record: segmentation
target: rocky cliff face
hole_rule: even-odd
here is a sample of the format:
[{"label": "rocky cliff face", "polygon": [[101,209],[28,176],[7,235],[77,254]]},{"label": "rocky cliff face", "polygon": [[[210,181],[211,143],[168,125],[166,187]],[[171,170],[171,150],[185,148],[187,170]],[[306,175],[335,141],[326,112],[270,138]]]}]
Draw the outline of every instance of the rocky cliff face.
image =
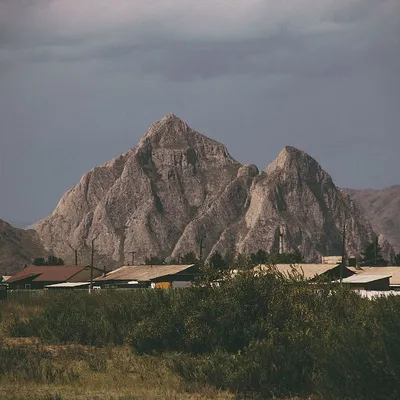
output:
[{"label": "rocky cliff face", "polygon": [[[240,252],[254,252],[261,248],[268,250],[278,250],[279,242],[279,233],[283,234],[283,243],[284,251],[290,252],[298,249],[310,260],[317,260],[321,255],[330,254],[341,254],[343,225],[346,224],[347,234],[346,246],[348,254],[358,254],[362,248],[373,236],[372,230],[350,198],[335,186],[331,178],[320,166],[315,160],[300,150],[290,147],[285,147],[274,162],[267,169],[253,180],[247,203],[247,207],[244,216],[234,228],[230,230],[228,236],[234,235],[232,242],[236,243],[236,250]],[[220,251],[227,247],[227,243],[223,240],[215,246]]]},{"label": "rocky cliff face", "polygon": [[285,251],[300,249],[310,261],[322,254],[340,253],[342,225],[345,220],[349,234],[346,245],[350,253],[358,253],[363,245],[372,237],[372,230],[350,198],[336,187],[327,173],[323,171],[316,161],[303,152],[287,146],[266,170],[260,173],[255,165],[241,165],[230,156],[225,146],[194,131],[174,115],[168,115],[151,126],[136,148],[84,175],[79,183],[65,194],[52,214],[37,224],[36,228],[46,248],[68,261],[73,257],[73,249],[78,248],[82,257],[87,257],[93,238],[97,263],[111,262],[117,265],[129,260],[129,252],[136,251],[138,261],[149,255],[174,256],[192,251],[199,253],[200,238],[204,238],[204,256],[218,249],[222,254],[265,249],[269,251],[277,245],[278,229],[284,233]]},{"label": "rocky cliff face", "polygon": [[385,243],[385,239],[392,245],[395,252],[400,254],[400,185],[396,185],[382,190],[358,190],[344,189],[361,208],[370,222],[375,232],[380,235],[380,244],[386,248]]},{"label": "rocky cliff face", "polygon": [[0,275],[11,275],[22,269],[25,264],[31,265],[33,259],[37,257],[42,257],[46,255],[45,249],[41,243],[38,234],[33,230],[25,230],[16,228],[4,221],[0,219]]}]

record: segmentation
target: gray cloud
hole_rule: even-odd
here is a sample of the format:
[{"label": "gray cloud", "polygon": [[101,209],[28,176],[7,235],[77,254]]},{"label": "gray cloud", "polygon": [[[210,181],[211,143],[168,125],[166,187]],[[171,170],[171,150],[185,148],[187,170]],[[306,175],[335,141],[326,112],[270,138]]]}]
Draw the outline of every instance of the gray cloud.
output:
[{"label": "gray cloud", "polygon": [[400,55],[400,3],[396,0],[326,0],[319,2],[304,0],[300,2],[226,0],[218,2],[210,0],[193,3],[183,0],[143,2],[136,1],[76,0],[0,0],[0,157],[0,187],[7,188],[0,197],[0,218],[34,220],[49,213],[65,190],[77,182],[82,173],[135,145],[149,124],[166,113],[173,112],[185,119],[191,126],[225,143],[239,161],[256,163],[263,169],[284,145],[295,145],[309,152],[318,159],[340,186],[379,187],[397,183],[397,150],[400,146],[399,124],[400,82],[399,75]]}]

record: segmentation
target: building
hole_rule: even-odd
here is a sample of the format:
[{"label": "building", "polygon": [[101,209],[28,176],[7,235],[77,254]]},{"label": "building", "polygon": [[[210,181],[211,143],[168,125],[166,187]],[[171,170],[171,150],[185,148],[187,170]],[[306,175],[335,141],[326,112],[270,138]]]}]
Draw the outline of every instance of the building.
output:
[{"label": "building", "polygon": [[4,283],[11,278],[11,276],[5,275],[1,276],[0,277],[0,283]]},{"label": "building", "polygon": [[51,290],[55,290],[59,291],[60,290],[73,290],[77,289],[81,290],[83,289],[88,290],[90,285],[90,281],[86,282],[66,282],[53,284],[47,285],[46,284],[45,289]]},{"label": "building", "polygon": [[321,262],[323,263],[321,264],[331,264],[335,265],[341,263],[342,261],[342,256],[322,256]]},{"label": "building", "polygon": [[[7,282],[9,289],[44,289],[47,285],[56,284],[67,282],[88,282],[91,278],[91,271],[92,267],[88,266],[29,266],[11,277]],[[105,275],[105,270],[101,270],[97,268],[93,267],[93,278],[96,278]]]},{"label": "building", "polygon": [[[266,273],[271,272],[279,273],[288,278],[300,278],[306,280],[314,280],[318,279],[327,280],[339,279],[341,272],[341,264],[308,264],[305,263],[301,264],[278,264],[274,266],[264,265],[255,266],[255,272],[262,272]],[[345,278],[355,274],[356,273],[345,266],[343,266],[343,278]]]},{"label": "building", "polygon": [[357,274],[357,276],[369,275],[390,276],[390,288],[396,290],[400,290],[400,266],[371,266],[371,267],[349,268]]},{"label": "building", "polygon": [[342,284],[343,283],[350,286],[352,290],[367,291],[385,291],[390,289],[390,281],[391,275],[382,275],[356,274],[346,278],[342,280]]},{"label": "building", "polygon": [[197,267],[193,264],[189,265],[152,265],[130,266],[124,266],[116,270],[110,272],[104,276],[95,279],[94,285],[104,288],[144,288],[151,287],[156,288],[185,287],[190,286],[194,279],[198,274]]}]

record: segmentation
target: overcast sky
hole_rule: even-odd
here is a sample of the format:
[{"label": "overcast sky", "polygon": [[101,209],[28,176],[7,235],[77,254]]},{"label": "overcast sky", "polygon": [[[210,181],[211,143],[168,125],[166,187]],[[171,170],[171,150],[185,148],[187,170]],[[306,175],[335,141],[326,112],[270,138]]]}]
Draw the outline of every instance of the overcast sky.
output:
[{"label": "overcast sky", "polygon": [[399,183],[400,123],[400,0],[146,0],[0,0],[0,217],[16,224],[30,223],[49,214],[65,191],[77,183],[85,172],[136,145],[150,124],[168,113],[175,113],[193,128],[227,145],[232,155],[240,162],[251,162],[263,170],[286,144],[299,147],[317,159],[339,186],[355,188],[380,188]]}]

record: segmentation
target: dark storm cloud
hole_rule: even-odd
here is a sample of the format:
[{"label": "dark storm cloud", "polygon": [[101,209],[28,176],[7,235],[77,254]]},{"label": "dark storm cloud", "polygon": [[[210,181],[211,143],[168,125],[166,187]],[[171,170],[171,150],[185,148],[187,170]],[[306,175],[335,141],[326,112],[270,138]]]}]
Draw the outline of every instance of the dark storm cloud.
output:
[{"label": "dark storm cloud", "polygon": [[43,26],[39,27],[33,22],[28,23],[28,10],[36,9],[34,16],[54,2],[50,1],[35,2],[25,1],[17,5],[11,2],[0,20],[2,29],[3,51],[0,55],[0,62],[5,64],[14,62],[77,62],[89,59],[105,59],[117,63],[133,61],[143,73],[156,73],[174,81],[187,81],[198,78],[208,79],[226,74],[246,74],[265,75],[278,73],[325,77],[349,74],[359,67],[366,68],[371,60],[370,55],[376,53],[384,54],[389,68],[392,63],[393,37],[400,37],[397,33],[399,17],[394,15],[382,19],[382,7],[392,2],[373,0],[351,2],[345,7],[333,8],[311,27],[305,25],[294,27],[284,18],[272,29],[264,32],[261,22],[256,36],[239,40],[234,37],[214,38],[172,37],[163,33],[163,25],[151,25],[151,29],[144,23],[125,25],[110,33],[110,28],[105,29],[99,24],[99,30],[80,31],[49,34]]}]

